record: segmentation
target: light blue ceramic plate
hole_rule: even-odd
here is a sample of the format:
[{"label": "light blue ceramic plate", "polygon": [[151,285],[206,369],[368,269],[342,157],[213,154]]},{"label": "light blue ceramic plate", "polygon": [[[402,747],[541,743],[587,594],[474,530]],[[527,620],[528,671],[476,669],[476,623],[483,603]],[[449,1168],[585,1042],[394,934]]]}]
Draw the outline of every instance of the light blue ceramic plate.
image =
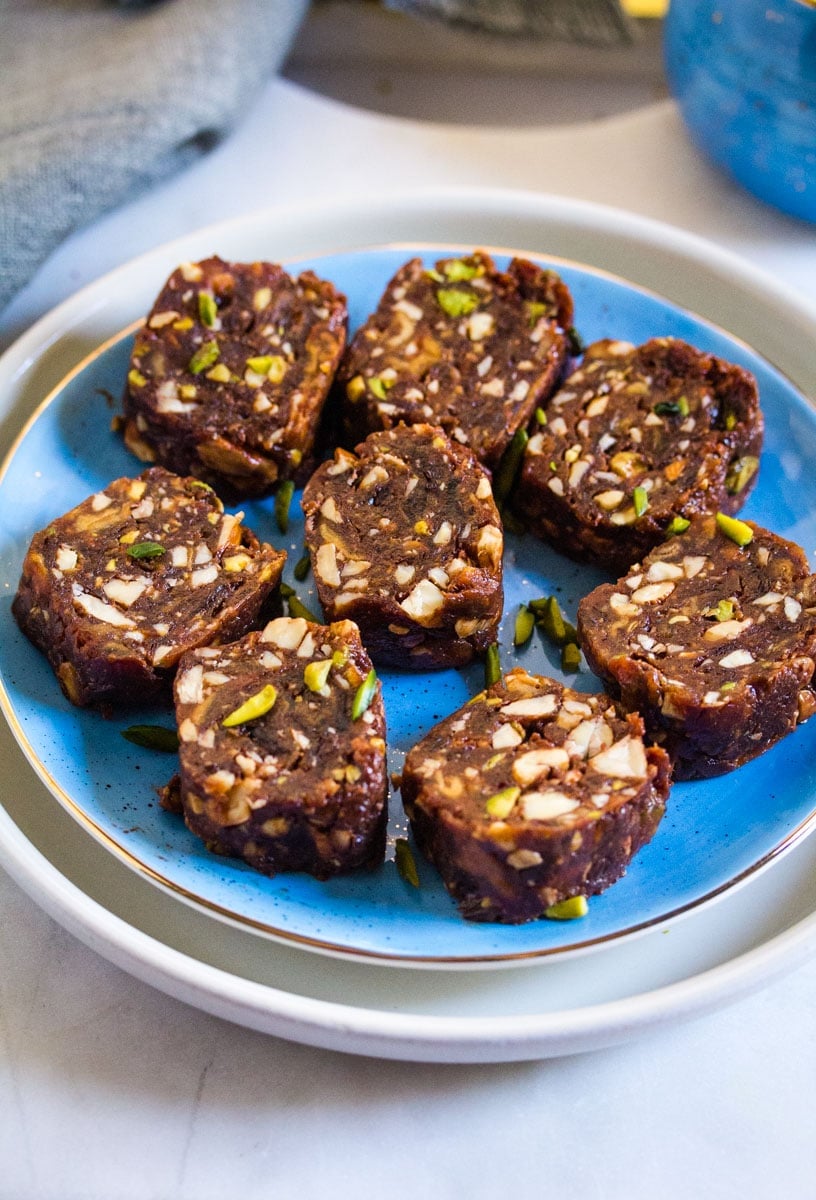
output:
[{"label": "light blue ceramic plate", "polygon": [[[0,476],[0,675],[5,713],[37,772],[58,799],[88,831],[136,870],[182,899],[244,926],[329,953],[416,965],[517,962],[525,958],[584,951],[657,924],[723,894],[792,846],[816,821],[816,719],[756,761],[723,778],[674,786],[664,823],[618,884],[591,902],[588,916],[576,922],[541,921],[516,928],[462,922],[435,873],[416,853],[422,885],[418,890],[402,880],[393,863],[393,840],[407,833],[398,795],[392,796],[388,861],[376,872],[320,883],[302,874],[266,879],[236,861],[211,856],[178,818],[161,811],[154,791],[175,771],[174,757],[136,749],[120,736],[128,723],[170,721],[170,712],[143,709],[109,720],[75,709],[63,698],[49,667],[18,630],[9,610],[31,534],[114,478],[142,470],[109,428],[127,369],[131,337],[123,334],[87,361],[48,398],[17,442]],[[554,261],[575,297],[577,327],[586,341],[608,336],[640,342],[657,335],[675,335],[752,369],[758,380],[767,423],[759,484],[742,514],[801,544],[811,557],[816,547],[816,413],[793,385],[749,348],[702,320],[628,283],[587,267]],[[502,664],[560,676],[557,653],[537,635],[521,652],[511,646],[514,615],[521,601],[553,592],[573,620],[579,599],[604,577],[569,562],[534,539],[508,536],[505,563],[506,602],[501,641]],[[391,772],[399,772],[405,751],[434,724],[482,688],[484,671],[479,666],[421,676],[383,672]],[[291,269],[313,268],[348,294],[352,328],[363,320],[395,269],[414,252],[431,260],[461,247],[426,249],[379,248],[292,262]],[[302,525],[296,496],[288,535],[280,537],[269,500],[241,506],[258,535],[289,551],[286,578],[302,552]],[[586,671],[569,681],[581,690],[596,690],[597,680]],[[311,585],[297,584],[304,601],[318,609]]]}]

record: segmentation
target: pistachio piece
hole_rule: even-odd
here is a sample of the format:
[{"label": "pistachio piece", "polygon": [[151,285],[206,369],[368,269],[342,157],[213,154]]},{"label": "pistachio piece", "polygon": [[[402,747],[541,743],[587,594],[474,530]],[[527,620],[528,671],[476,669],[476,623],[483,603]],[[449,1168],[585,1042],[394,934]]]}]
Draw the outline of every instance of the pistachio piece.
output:
[{"label": "pistachio piece", "polygon": [[137,560],[142,560],[156,558],[163,556],[166,552],[165,546],[152,541],[146,541],[132,544],[128,547],[127,552],[128,557]]},{"label": "pistachio piece", "polygon": [[420,882],[415,860],[409,842],[404,838],[397,838],[395,842],[395,863],[400,877],[415,888],[420,888]]},{"label": "pistachio piece", "polygon": [[231,728],[259,718],[271,710],[277,700],[277,691],[273,684],[267,684],[258,692],[249,698],[235,709],[222,720],[222,727]]},{"label": "pistachio piece", "polygon": [[213,327],[217,318],[217,307],[215,299],[212,293],[204,291],[198,293],[198,312],[199,318],[202,324],[209,328]]},{"label": "pistachio piece", "polygon": [[467,281],[483,273],[483,268],[477,265],[462,259],[454,259],[443,264],[444,275],[452,282]]},{"label": "pistachio piece", "polygon": [[177,752],[179,747],[179,738],[176,730],[165,726],[148,724],[136,724],[120,731],[123,738],[131,743],[141,747],[162,752],[171,753]]},{"label": "pistachio piece", "polygon": [[510,786],[490,796],[485,803],[485,811],[493,818],[502,820],[509,816],[522,792],[518,786]]},{"label": "pistachio piece", "polygon": [[201,345],[191,358],[188,365],[188,370],[194,374],[199,374],[216,363],[220,353],[218,345],[214,340]]},{"label": "pistachio piece", "polygon": [[649,500],[648,493],[645,488],[641,486],[634,487],[632,499],[636,517],[642,516],[648,508],[649,504]]},{"label": "pistachio piece", "polygon": [[513,642],[515,646],[523,646],[528,642],[532,634],[535,624],[535,617],[532,611],[525,605],[520,605],[515,621]]},{"label": "pistachio piece", "polygon": [[527,431],[523,428],[519,428],[514,435],[500,462],[493,484],[493,493],[497,504],[501,505],[510,494],[513,488],[529,438]]},{"label": "pistachio piece", "polygon": [[310,569],[310,555],[306,551],[295,565],[293,569],[294,578],[300,582],[304,581],[307,577]]},{"label": "pistachio piece", "polygon": [[439,288],[436,293],[437,302],[446,315],[454,319],[468,315],[478,306],[479,298],[475,293],[453,288]]},{"label": "pistachio piece", "polygon": [[326,685],[329,674],[333,665],[332,659],[328,658],[323,660],[309,662],[304,670],[304,681],[309,690],[315,693],[321,693]]},{"label": "pistachio piece", "polygon": [[351,716],[353,721],[358,720],[369,708],[376,692],[377,684],[377,676],[375,671],[372,667],[361,685],[357,689],[352,703]]},{"label": "pistachio piece", "polygon": [[276,522],[281,533],[285,534],[288,530],[289,524],[289,513],[294,490],[294,484],[292,480],[286,480],[280,486],[276,494],[274,507]]},{"label": "pistachio piece", "polygon": [[759,460],[756,456],[746,455],[734,460],[729,466],[725,480],[726,490],[733,495],[737,494],[746,487],[758,470]]},{"label": "pistachio piece", "polygon": [[690,521],[682,516],[677,515],[672,518],[667,527],[666,532],[666,538],[679,535],[685,532],[690,527]]},{"label": "pistachio piece", "polygon": [[544,914],[545,918],[555,920],[571,920],[581,918],[588,914],[588,905],[587,898],[581,894],[558,902],[546,908]]},{"label": "pistachio piece", "polygon": [[501,678],[501,668],[498,643],[492,643],[487,649],[485,659],[485,686],[489,687],[498,682]]},{"label": "pistachio piece", "polygon": [[742,548],[749,544],[753,538],[753,531],[748,524],[736,518],[717,512],[716,517],[717,526],[723,534]]}]

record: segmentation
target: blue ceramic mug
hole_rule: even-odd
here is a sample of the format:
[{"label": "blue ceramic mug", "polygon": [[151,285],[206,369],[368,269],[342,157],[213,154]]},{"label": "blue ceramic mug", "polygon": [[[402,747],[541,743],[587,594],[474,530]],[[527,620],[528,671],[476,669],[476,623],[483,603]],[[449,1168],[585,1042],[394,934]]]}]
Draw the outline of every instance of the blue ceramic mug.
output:
[{"label": "blue ceramic mug", "polygon": [[668,82],[692,137],[703,152],[759,198],[793,215],[816,222],[816,0],[671,0],[664,28],[664,51]]}]

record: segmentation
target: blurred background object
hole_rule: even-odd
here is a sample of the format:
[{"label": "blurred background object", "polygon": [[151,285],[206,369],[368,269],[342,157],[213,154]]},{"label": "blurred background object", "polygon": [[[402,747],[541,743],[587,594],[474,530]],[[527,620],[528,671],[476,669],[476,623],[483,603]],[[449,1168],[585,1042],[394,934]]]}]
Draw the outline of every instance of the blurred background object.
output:
[{"label": "blurred background object", "polygon": [[665,60],[668,82],[691,135],[701,150],[759,198],[795,216],[816,222],[816,5],[810,0],[672,0],[665,22]]},{"label": "blurred background object", "polygon": [[[284,77],[304,88],[355,107],[406,119],[474,126],[532,128],[598,120],[651,105],[667,96],[661,48],[661,21],[643,17],[660,16],[666,0],[599,0],[573,6],[571,0],[548,6],[545,0],[502,0],[480,25],[478,19],[486,4],[456,0],[456,11],[470,14],[470,20],[439,20],[453,0],[368,0],[317,0],[311,7],[283,69]],[[503,10],[505,32],[497,33],[499,10]],[[545,25],[544,12],[559,19]],[[574,7],[570,24],[565,14],[566,7]]]}]

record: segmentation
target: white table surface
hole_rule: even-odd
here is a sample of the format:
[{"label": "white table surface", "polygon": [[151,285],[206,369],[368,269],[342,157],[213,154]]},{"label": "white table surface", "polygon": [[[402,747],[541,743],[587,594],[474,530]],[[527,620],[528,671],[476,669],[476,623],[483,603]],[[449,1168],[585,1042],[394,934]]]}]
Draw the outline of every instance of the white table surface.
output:
[{"label": "white table surface", "polygon": [[[67,934],[0,871],[0,1199],[5,1200],[198,1200],[229,1195],[310,1200],[326,1197],[471,1198],[506,1196],[613,1198],[811,1198],[816,1196],[816,960],[800,965],[750,997],[692,1023],[674,1026],[620,1048],[538,1063],[490,1066],[434,1066],[374,1061],[301,1047],[237,1027],[175,1001],[126,975]],[[675,224],[733,249],[816,300],[816,231],[761,206],[717,175],[691,148],[670,100],[588,124],[488,128],[393,118],[341,104],[279,78],[272,81],[235,136],[187,173],[97,222],[62,246],[0,319],[0,348],[73,291],[145,249],[220,218],[317,195],[354,195],[374,181],[380,193],[430,184],[504,185],[598,201]]]}]

